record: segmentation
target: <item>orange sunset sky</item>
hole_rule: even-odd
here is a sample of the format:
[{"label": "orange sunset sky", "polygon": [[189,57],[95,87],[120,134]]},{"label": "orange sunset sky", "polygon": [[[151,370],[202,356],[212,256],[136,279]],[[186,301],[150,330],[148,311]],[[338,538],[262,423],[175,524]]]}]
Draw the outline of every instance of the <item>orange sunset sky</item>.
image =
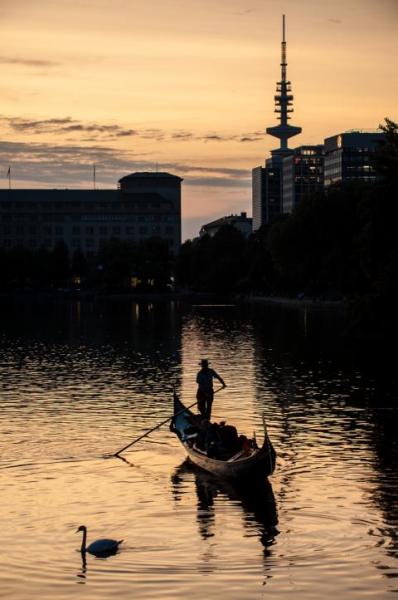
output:
[{"label": "orange sunset sky", "polygon": [[264,134],[265,127],[275,124],[273,97],[280,70],[281,15],[287,14],[288,72],[295,99],[292,123],[301,126],[304,132],[291,141],[290,146],[323,142],[324,137],[352,128],[375,129],[386,116],[398,121],[398,0],[68,0],[0,0],[0,169],[3,174],[2,187],[7,187],[7,168],[11,165],[12,187],[92,187],[93,166],[95,162],[98,188],[113,188],[120,177],[135,170],[162,170],[183,176],[183,238],[195,236],[201,224],[230,213],[251,210],[251,168],[262,163],[279,141]]}]

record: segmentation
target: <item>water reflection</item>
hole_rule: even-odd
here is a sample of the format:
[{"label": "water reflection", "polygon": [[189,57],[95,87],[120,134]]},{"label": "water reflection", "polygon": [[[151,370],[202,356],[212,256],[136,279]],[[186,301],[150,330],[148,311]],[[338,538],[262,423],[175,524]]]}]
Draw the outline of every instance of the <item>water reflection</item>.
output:
[{"label": "water reflection", "polygon": [[79,584],[85,584],[86,582],[87,574],[86,576],[87,570],[87,565],[86,554],[85,552],[81,552],[81,569],[77,574],[77,579],[76,583]]},{"label": "water reflection", "polygon": [[377,528],[371,527],[368,533],[374,540],[376,546],[385,548],[386,560],[378,563],[377,567],[382,572],[384,577],[393,579],[398,577],[398,571],[396,561],[398,557],[398,505],[396,499],[396,491],[398,487],[398,474],[397,470],[398,454],[398,440],[397,436],[398,422],[398,410],[393,407],[372,408],[372,419],[375,425],[373,438],[375,450],[374,460],[375,466],[375,476],[376,484],[371,495],[371,499],[383,514],[383,526]]},{"label": "water reflection", "polygon": [[[254,307],[192,307],[168,303],[152,305],[98,300],[78,303],[16,303],[0,310],[0,453],[2,465],[2,539],[6,550],[0,584],[4,596],[25,600],[27,580],[31,598],[58,600],[70,597],[70,580],[85,585],[85,600],[97,600],[113,592],[120,598],[189,598],[219,597],[226,592],[231,600],[258,600],[265,577],[272,598],[331,598],[336,595],[357,600],[372,596],[380,599],[397,590],[398,572],[398,421],[395,355],[386,360],[382,347],[366,356],[344,343],[336,316]],[[278,453],[278,464],[271,485],[266,480],[254,486],[235,486],[185,464],[175,469],[182,457],[181,447],[165,426],[115,460],[102,460],[170,415],[172,404],[171,382],[179,381],[186,405],[195,401],[197,362],[203,356],[207,356],[229,385],[216,396],[213,408],[215,419],[234,423],[242,433],[262,435],[261,415],[265,410],[270,436]],[[83,559],[80,570],[73,544],[64,544],[64,532],[76,521],[94,523],[101,529],[115,528],[134,541],[134,549],[105,564]]]},{"label": "water reflection", "polygon": [[275,539],[279,532],[277,528],[278,521],[276,503],[271,484],[267,478],[259,479],[255,478],[236,482],[220,479],[198,468],[187,459],[176,469],[171,479],[175,502],[179,501],[181,494],[185,493],[185,480],[194,477],[195,487],[197,498],[197,520],[199,533],[204,540],[216,535],[215,518],[216,505],[215,500],[219,497],[225,498],[241,508],[243,512],[243,523],[249,537],[255,533],[266,550],[275,543]]}]

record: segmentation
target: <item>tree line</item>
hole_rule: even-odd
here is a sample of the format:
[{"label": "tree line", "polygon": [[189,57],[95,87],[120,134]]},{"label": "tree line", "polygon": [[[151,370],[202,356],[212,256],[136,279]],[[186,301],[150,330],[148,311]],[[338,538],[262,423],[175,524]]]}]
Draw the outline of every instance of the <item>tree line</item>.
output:
[{"label": "tree line", "polygon": [[398,289],[398,237],[397,233],[398,215],[398,125],[387,118],[381,128],[386,135],[374,157],[374,168],[379,177],[375,183],[357,183],[331,186],[322,193],[306,196],[289,216],[281,216],[277,222],[263,227],[246,239],[235,228],[225,225],[212,237],[206,236],[183,243],[177,262],[177,279],[181,284],[198,291],[289,295],[293,297],[306,296],[324,299],[346,299],[352,311],[353,320],[362,326],[375,329],[389,328],[398,322],[395,307]]},{"label": "tree line", "polygon": [[77,249],[71,255],[65,242],[59,242],[52,250],[42,247],[35,251],[21,246],[8,249],[0,249],[0,270],[3,289],[12,290],[89,289],[107,292],[144,291],[164,291],[170,288],[173,266],[173,261],[167,242],[159,238],[153,237],[140,244],[136,244],[122,240],[112,239],[104,243],[96,253],[87,256]]}]

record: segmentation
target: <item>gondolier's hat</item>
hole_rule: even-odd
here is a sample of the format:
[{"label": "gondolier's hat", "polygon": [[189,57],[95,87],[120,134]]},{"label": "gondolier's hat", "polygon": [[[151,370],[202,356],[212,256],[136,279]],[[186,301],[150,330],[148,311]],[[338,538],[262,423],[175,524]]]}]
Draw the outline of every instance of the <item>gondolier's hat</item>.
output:
[{"label": "gondolier's hat", "polygon": [[200,363],[198,364],[203,367],[206,366],[206,368],[209,364],[209,363],[208,359],[201,359]]}]

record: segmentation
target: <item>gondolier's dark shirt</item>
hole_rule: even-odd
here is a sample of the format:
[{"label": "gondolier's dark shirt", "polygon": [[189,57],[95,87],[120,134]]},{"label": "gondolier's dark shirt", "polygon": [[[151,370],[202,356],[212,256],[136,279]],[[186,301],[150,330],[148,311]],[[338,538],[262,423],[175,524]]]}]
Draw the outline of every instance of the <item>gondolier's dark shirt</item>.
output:
[{"label": "gondolier's dark shirt", "polygon": [[196,380],[199,388],[205,392],[209,392],[213,391],[213,378],[220,379],[218,374],[211,368],[201,369],[197,374]]}]

